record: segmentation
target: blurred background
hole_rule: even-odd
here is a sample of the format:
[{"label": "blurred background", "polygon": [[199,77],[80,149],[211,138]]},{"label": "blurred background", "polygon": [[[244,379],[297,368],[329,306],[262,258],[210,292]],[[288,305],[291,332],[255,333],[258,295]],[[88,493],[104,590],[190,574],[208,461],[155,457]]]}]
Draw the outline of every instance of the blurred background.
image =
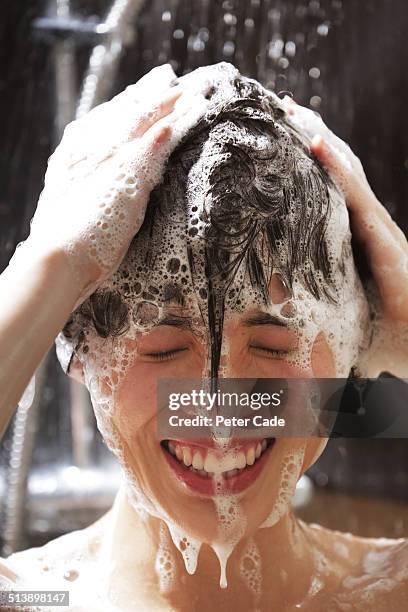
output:
[{"label": "blurred background", "polygon": [[[320,112],[329,126],[351,145],[361,159],[373,189],[403,230],[408,233],[408,60],[406,0],[171,0],[21,0],[2,4],[0,59],[0,112],[3,135],[0,142],[0,271],[6,266],[18,242],[26,238],[42,184],[47,161],[68,122],[119,91],[158,64],[170,62],[179,76],[201,65],[223,60],[234,63],[243,74],[257,79],[278,93],[290,92],[298,102]],[[119,481],[118,468],[99,437],[86,391],[64,376],[52,350],[38,372],[34,404],[29,411],[19,408],[0,446],[0,543],[3,555],[45,542],[62,533],[88,525],[109,508]],[[333,439],[317,464],[300,483],[294,503],[299,516],[311,522],[367,536],[408,537],[408,441],[393,439]]]}]

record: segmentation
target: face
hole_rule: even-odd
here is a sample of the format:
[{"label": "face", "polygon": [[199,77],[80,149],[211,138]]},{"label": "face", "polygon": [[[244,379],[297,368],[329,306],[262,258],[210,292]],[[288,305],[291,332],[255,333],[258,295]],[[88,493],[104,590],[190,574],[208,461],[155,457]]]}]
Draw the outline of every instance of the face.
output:
[{"label": "face", "polygon": [[[148,511],[182,527],[196,538],[209,542],[226,539],[252,532],[264,524],[276,522],[288,508],[297,480],[324,449],[326,438],[231,438],[222,447],[211,439],[164,439],[157,436],[157,387],[159,379],[201,379],[209,376],[209,331],[200,313],[199,301],[191,300],[187,306],[170,301],[160,309],[161,315],[144,303],[145,328],[102,347],[100,340],[88,338],[89,351],[84,359],[99,424],[109,444],[117,454],[127,474],[137,500]],[[310,331],[301,328],[292,319],[294,311],[302,301],[308,303],[306,292],[302,290],[289,295],[279,276],[274,274],[269,287],[272,307],[267,309],[249,301],[240,312],[227,312],[224,323],[220,367],[221,376],[232,378],[285,378],[334,377],[336,373],[334,356],[324,333],[316,330],[310,344]],[[102,408],[110,395],[111,380],[101,375],[95,379],[88,375],[96,369],[91,365],[92,355],[97,355],[96,364],[100,372],[104,350],[113,365],[125,356],[133,355],[117,382],[112,406]],[[227,458],[230,462],[221,477],[193,471],[186,463],[210,470],[211,455],[219,461]],[[235,518],[227,528],[220,529],[220,498],[230,500]],[[244,455],[246,464],[237,471],[236,464]],[[307,345],[309,362],[300,356]]]}]

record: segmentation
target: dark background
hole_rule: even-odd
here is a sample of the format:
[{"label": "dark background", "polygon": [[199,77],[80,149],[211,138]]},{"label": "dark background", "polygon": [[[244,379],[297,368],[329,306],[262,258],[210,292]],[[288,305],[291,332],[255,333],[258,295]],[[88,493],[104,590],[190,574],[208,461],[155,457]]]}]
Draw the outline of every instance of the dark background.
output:
[{"label": "dark background", "polygon": [[[318,110],[330,127],[349,143],[361,159],[373,189],[403,230],[408,234],[408,8],[405,0],[149,0],[134,22],[135,39],[125,50],[110,94],[116,93],[158,64],[170,61],[179,75],[198,66],[223,60],[233,62],[243,74],[256,78],[277,92],[290,91],[298,102]],[[55,121],[56,106],[53,39],[33,30],[33,19],[47,14],[49,3],[30,0],[9,0],[2,4],[0,63],[0,270],[5,267],[18,242],[26,238],[42,184],[47,160],[57,141]],[[404,440],[331,440],[325,453],[311,474],[317,484],[342,490],[408,499],[408,443]],[[66,381],[54,359],[49,362],[40,419],[40,439],[37,443],[34,460],[44,464],[71,452],[70,429]],[[78,0],[70,2],[72,13],[84,19],[103,19],[110,3],[105,0]],[[72,37],[76,52],[76,73],[78,88],[88,60],[91,44]],[[0,465],[6,461],[7,438],[0,449]]]}]

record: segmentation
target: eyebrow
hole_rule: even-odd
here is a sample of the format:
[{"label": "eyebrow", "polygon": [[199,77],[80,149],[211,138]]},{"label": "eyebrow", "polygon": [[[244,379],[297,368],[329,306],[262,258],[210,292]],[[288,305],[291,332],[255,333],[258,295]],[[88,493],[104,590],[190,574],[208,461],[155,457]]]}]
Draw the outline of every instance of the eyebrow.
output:
[{"label": "eyebrow", "polygon": [[156,326],[170,325],[181,329],[185,329],[193,332],[193,326],[191,317],[186,316],[174,315],[166,315],[156,323]]},{"label": "eyebrow", "polygon": [[248,327],[252,326],[265,325],[273,325],[283,327],[287,327],[287,323],[283,320],[277,316],[270,314],[266,312],[259,312],[244,318],[242,324]]},{"label": "eyebrow", "polygon": [[173,283],[168,283],[164,289],[164,302],[167,304],[175,303],[178,306],[184,306],[184,297],[180,287]]},{"label": "eyebrow", "polygon": [[[264,312],[259,312],[244,318],[242,322],[243,325],[249,327],[263,325],[273,325],[281,327],[287,327],[287,323],[277,316]],[[178,315],[169,314],[160,319],[156,324],[156,327],[165,325],[172,326],[189,331],[193,331],[193,322],[191,317]]]}]

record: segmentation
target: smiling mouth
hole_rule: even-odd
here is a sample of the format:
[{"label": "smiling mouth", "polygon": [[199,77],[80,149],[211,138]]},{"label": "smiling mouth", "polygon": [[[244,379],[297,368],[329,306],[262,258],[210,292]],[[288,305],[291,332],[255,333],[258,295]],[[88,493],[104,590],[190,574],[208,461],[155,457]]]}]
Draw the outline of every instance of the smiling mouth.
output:
[{"label": "smiling mouth", "polygon": [[222,488],[238,492],[250,485],[260,473],[265,462],[268,451],[275,442],[275,438],[267,438],[260,440],[249,441],[238,447],[227,447],[224,451],[211,447],[194,445],[174,440],[163,440],[160,444],[164,452],[165,458],[175,474],[188,488],[204,494],[214,494],[214,483],[221,484]]}]

